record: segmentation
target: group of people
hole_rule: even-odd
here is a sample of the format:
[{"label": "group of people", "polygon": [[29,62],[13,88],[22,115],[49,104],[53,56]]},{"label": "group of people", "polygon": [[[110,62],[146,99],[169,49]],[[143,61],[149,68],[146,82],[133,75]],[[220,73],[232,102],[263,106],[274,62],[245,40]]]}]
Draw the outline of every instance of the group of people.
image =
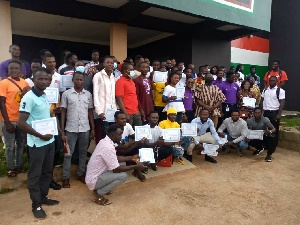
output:
[{"label": "group of people", "polygon": [[[93,193],[92,200],[101,205],[108,205],[112,203],[104,196],[112,193],[113,189],[125,181],[127,177],[126,171],[133,170],[132,174],[144,183],[149,168],[155,171],[159,168],[154,163],[139,162],[139,148],[153,148],[156,163],[169,158],[182,166],[185,158],[192,162],[194,149],[200,154],[206,144],[218,145],[218,151],[228,152],[235,148],[240,156],[244,156],[244,152],[250,145],[255,148],[254,155],[259,155],[264,149],[268,150],[265,161],[270,162],[277,146],[280,119],[285,102],[285,92],[282,88],[287,80],[287,74],[279,68],[281,62],[274,59],[271,70],[264,75],[264,85],[260,81],[260,77],[256,74],[255,67],[251,67],[249,76],[244,75],[243,65],[232,66],[227,72],[224,66],[213,66],[210,70],[209,65],[200,66],[197,74],[194,64],[177,63],[175,59],[168,59],[164,61],[153,60],[151,64],[149,59],[138,55],[133,59],[128,57],[121,63],[113,56],[100,57],[99,51],[94,50],[91,55],[92,61],[86,64],[70,51],[65,51],[65,63],[57,68],[56,59],[47,48],[40,51],[41,60],[34,59],[30,64],[20,58],[21,51],[19,46],[14,44],[8,47],[12,58],[0,63],[0,104],[2,125],[8,170],[7,176],[14,177],[19,173],[25,171],[22,160],[25,146],[28,146],[30,168],[28,172],[28,187],[32,204],[32,210],[35,218],[46,218],[42,205],[56,205],[60,201],[48,199],[49,186],[56,190],[62,188],[70,188],[70,172],[72,159],[77,158],[77,179],[86,185]],[[197,123],[197,136],[183,136],[179,142],[168,142],[163,139],[164,129],[180,128],[182,123]],[[33,129],[32,122],[51,118],[56,116],[58,135],[42,134]],[[52,180],[52,172],[62,152],[64,153],[62,177],[63,181],[61,185]],[[151,137],[135,141],[135,126],[150,125]],[[45,90],[49,87],[59,89],[59,103],[49,103]],[[263,139],[248,139],[249,130],[264,130]],[[68,89],[61,85],[62,76],[72,75],[73,87]],[[92,154],[87,152],[91,139],[95,139],[96,147]],[[254,106],[244,105],[246,97],[256,100]],[[166,80],[157,82],[154,78],[157,74],[166,75]],[[218,163],[211,155],[205,154],[205,160],[212,163]],[[107,119],[109,110],[114,112],[114,121]],[[177,97],[179,88],[184,88],[184,97]],[[90,157],[86,167],[87,156]]]}]

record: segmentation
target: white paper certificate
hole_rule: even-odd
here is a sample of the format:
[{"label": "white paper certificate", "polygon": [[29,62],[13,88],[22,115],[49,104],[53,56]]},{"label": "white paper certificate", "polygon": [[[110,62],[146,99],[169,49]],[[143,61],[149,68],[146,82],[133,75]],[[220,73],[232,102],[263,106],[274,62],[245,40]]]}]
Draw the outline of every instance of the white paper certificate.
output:
[{"label": "white paper certificate", "polygon": [[74,75],[61,75],[60,78],[61,78],[60,87],[63,88],[72,88],[74,85],[72,80],[73,76]]},{"label": "white paper certificate", "polygon": [[50,104],[57,103],[58,103],[58,100],[59,92],[58,88],[46,88],[44,91],[48,100],[48,101]]},{"label": "white paper certificate", "polygon": [[151,148],[142,148],[138,150],[140,151],[139,152],[140,162],[146,162],[155,163],[154,154],[153,149]]},{"label": "white paper certificate", "polygon": [[220,138],[222,145],[226,144],[228,142],[227,137],[227,136],[226,134],[224,138]]},{"label": "white paper certificate", "polygon": [[58,135],[57,122],[56,117],[51,117],[51,118],[40,120],[32,121],[32,128],[38,132],[39,133],[43,135],[47,134]]},{"label": "white paper certificate", "polygon": [[165,142],[176,142],[180,141],[180,128],[170,128],[168,129],[163,129],[163,138]]},{"label": "white paper certificate", "polygon": [[176,93],[177,99],[183,99],[185,95],[185,87],[176,87]]},{"label": "white paper certificate", "polygon": [[153,80],[154,82],[158,82],[165,83],[167,80],[168,72],[166,72],[154,71]]},{"label": "white paper certificate", "polygon": [[219,149],[219,145],[208,144],[204,143],[203,146],[204,150],[200,153],[202,154],[206,154],[210,156],[217,156],[218,154],[217,150]]},{"label": "white paper certificate", "polygon": [[138,141],[144,138],[151,139],[152,139],[151,129],[149,125],[144,125],[146,126],[135,126],[135,141]]},{"label": "white paper certificate", "polygon": [[197,136],[197,124],[195,123],[183,123],[181,124],[182,136]]},{"label": "white paper certificate", "polygon": [[106,117],[105,121],[110,122],[115,122],[115,120],[114,116],[117,110],[111,109],[107,109],[105,113],[105,119]]},{"label": "white paper certificate", "polygon": [[243,104],[244,102],[243,106],[255,108],[256,100],[255,98],[243,97]]},{"label": "white paper certificate", "polygon": [[263,140],[264,132],[264,130],[250,130],[249,129],[247,138],[250,139],[254,139]]}]

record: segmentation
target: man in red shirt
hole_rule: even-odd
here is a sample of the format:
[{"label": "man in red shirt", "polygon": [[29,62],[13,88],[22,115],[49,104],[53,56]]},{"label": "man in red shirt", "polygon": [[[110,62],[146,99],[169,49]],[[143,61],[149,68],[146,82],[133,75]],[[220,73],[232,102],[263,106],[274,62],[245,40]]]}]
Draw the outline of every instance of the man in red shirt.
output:
[{"label": "man in red shirt", "polygon": [[142,124],[141,117],[138,106],[138,100],[136,92],[136,88],[135,84],[132,80],[131,78],[134,77],[135,73],[134,74],[133,66],[129,63],[125,62],[122,66],[121,71],[122,75],[118,81],[116,83],[115,93],[116,101],[121,111],[125,113],[127,121],[133,126],[141,126]]},{"label": "man in red shirt", "polygon": [[264,77],[265,85],[265,90],[268,86],[269,88],[269,78],[272,76],[276,76],[277,78],[277,82],[276,86],[280,87],[282,88],[285,84],[285,83],[288,79],[286,72],[282,70],[281,71],[279,67],[280,63],[280,60],[273,60],[272,65],[272,70],[267,72]]}]

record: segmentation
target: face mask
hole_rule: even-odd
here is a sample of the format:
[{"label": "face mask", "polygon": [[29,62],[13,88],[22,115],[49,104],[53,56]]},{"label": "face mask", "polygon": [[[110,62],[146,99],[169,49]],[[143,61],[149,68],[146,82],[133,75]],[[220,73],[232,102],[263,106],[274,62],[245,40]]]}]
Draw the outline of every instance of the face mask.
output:
[{"label": "face mask", "polygon": [[117,69],[117,64],[118,63],[114,62],[113,67],[113,69]]},{"label": "face mask", "polygon": [[130,71],[129,73],[129,77],[132,78],[135,76],[135,72],[134,71]]},{"label": "face mask", "polygon": [[83,66],[79,66],[76,68],[76,72],[79,72],[84,73],[85,69],[85,67]]}]

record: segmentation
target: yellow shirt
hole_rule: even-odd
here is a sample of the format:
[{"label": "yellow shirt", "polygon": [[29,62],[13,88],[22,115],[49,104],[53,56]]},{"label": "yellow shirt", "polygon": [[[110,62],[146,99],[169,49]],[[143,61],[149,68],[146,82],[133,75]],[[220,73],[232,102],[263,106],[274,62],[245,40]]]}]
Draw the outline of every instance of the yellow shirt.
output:
[{"label": "yellow shirt", "polygon": [[163,107],[165,107],[167,103],[163,103],[162,100],[162,98],[165,86],[165,83],[155,82],[154,85],[155,86],[154,91],[154,106]]},{"label": "yellow shirt", "polygon": [[180,128],[180,126],[176,121],[172,122],[171,121],[167,119],[168,120],[164,120],[160,122],[158,126],[163,129],[174,128]]}]

